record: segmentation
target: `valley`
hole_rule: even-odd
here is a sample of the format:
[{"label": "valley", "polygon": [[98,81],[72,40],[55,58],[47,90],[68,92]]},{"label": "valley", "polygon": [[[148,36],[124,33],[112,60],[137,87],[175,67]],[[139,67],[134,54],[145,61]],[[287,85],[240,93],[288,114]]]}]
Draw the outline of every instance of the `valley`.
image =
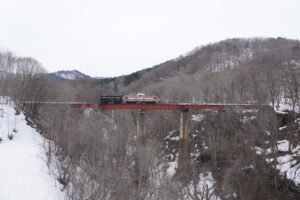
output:
[{"label": "valley", "polygon": [[[0,96],[9,97],[9,101],[1,101],[1,107],[13,102],[12,109],[19,110],[27,121],[34,129],[43,144],[43,162],[67,199],[81,200],[86,199],[163,199],[201,199],[205,200],[234,199],[300,199],[300,193],[300,105],[299,97],[300,57],[300,40],[280,38],[234,38],[206,45],[196,49],[185,55],[145,69],[121,76],[97,79],[87,77],[56,79],[32,58],[22,58],[7,52],[0,52]],[[132,96],[141,93],[159,98],[159,102],[152,102],[148,105],[137,101],[131,104],[110,102],[100,103],[100,96]],[[20,129],[10,141],[5,129],[0,136],[0,150],[10,143],[17,142],[19,137],[25,137]],[[166,105],[176,106],[180,109],[152,110],[146,108]],[[187,106],[207,106],[196,110]],[[248,109],[241,107],[255,104],[255,108]],[[185,109],[190,109],[186,117],[182,117]],[[1,126],[7,122],[3,113]],[[10,117],[18,116],[11,111]],[[110,109],[125,107],[128,109]]]}]

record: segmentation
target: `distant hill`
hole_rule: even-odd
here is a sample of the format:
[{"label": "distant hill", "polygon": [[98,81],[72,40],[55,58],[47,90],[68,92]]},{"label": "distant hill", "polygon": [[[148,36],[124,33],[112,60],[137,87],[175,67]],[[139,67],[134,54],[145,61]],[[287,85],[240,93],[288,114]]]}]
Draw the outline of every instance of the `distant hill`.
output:
[{"label": "distant hill", "polygon": [[[261,102],[266,103],[270,97],[268,85],[276,70],[276,76],[284,77],[292,73],[295,73],[289,76],[294,76],[293,80],[299,80],[300,74],[299,68],[300,64],[300,41],[282,38],[239,38],[229,39],[199,47],[181,56],[156,65],[152,67],[137,71],[130,74],[117,77],[111,77],[96,79],[86,75],[77,76],[72,76],[74,83],[78,78],[89,77],[84,81],[79,81],[82,89],[77,96],[81,95],[82,101],[93,101],[98,94],[108,95],[115,94],[135,94],[139,92],[158,95],[165,102],[191,102],[196,101],[209,102],[246,103],[258,97]],[[280,96],[291,96],[291,91],[285,91],[291,87],[285,84],[282,89]],[[71,77],[65,74],[60,79],[66,80]],[[283,77],[281,81],[286,81]]]},{"label": "distant hill", "polygon": [[[152,67],[135,72],[124,76],[109,78],[104,78],[98,81],[104,87],[108,87],[115,92],[121,91],[125,94],[130,93],[135,93],[142,91],[162,96],[168,97],[173,95],[177,97],[185,91],[188,94],[182,94],[182,98],[186,97],[193,94],[193,96],[201,90],[206,91],[205,97],[212,93],[217,91],[215,85],[223,86],[231,80],[233,81],[231,87],[219,89],[223,92],[230,91],[236,86],[239,79],[244,81],[249,78],[252,72],[252,78],[258,79],[258,76],[254,74],[271,67],[277,66],[282,68],[288,66],[300,66],[300,41],[282,38],[237,38],[229,39],[199,47],[183,55]],[[109,90],[106,88],[101,92],[109,94]],[[238,73],[245,73],[243,78]],[[218,94],[216,98],[221,98],[221,96]],[[194,98],[201,99],[198,96]],[[250,73],[246,73],[247,69]]]},{"label": "distant hill", "polygon": [[77,70],[62,70],[60,71],[59,71],[51,73],[51,76],[57,79],[62,80],[75,80],[83,78],[94,79],[98,80],[103,78],[99,77],[92,77],[81,72]]}]

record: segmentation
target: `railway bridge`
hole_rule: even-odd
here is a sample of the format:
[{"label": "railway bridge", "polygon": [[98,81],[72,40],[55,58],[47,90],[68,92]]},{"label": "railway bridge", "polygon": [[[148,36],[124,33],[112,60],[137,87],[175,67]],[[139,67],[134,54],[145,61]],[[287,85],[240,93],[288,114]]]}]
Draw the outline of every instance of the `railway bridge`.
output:
[{"label": "railway bridge", "polygon": [[139,156],[136,158],[137,168],[137,173],[145,177],[147,176],[147,170],[145,170],[146,167],[144,166],[143,157],[145,149],[144,148],[144,138],[146,133],[146,129],[145,110],[176,110],[180,111],[180,130],[179,153],[177,163],[177,170],[181,171],[188,166],[188,147],[189,129],[188,125],[189,113],[190,110],[212,110],[233,109],[237,109],[248,110],[257,109],[261,106],[254,104],[189,104],[181,103],[173,104],[169,103],[151,104],[79,104],[72,104],[71,107],[74,108],[85,108],[108,109],[133,109],[138,111],[137,126],[137,139],[142,142],[137,143],[137,150]]},{"label": "railway bridge", "polygon": [[145,110],[180,110],[180,140],[187,140],[189,131],[188,124],[189,110],[213,110],[211,109],[217,110],[233,108],[238,109],[258,109],[260,105],[252,104],[196,104],[176,103],[178,104],[172,103],[148,104],[88,104],[76,103],[71,105],[72,108],[87,108],[110,109],[131,109],[138,110],[137,131],[137,137],[144,136],[146,131],[145,114]]}]

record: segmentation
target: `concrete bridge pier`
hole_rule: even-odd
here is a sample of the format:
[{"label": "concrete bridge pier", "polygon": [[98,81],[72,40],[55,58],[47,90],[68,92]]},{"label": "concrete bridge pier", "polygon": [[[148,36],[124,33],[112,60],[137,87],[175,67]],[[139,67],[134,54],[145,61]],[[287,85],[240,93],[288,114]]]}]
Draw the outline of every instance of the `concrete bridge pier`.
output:
[{"label": "concrete bridge pier", "polygon": [[187,140],[188,138],[188,118],[189,110],[187,109],[183,109],[185,110],[181,110],[180,121],[180,140]]},{"label": "concrete bridge pier", "polygon": [[145,155],[146,155],[145,143],[146,129],[145,110],[140,110],[142,109],[138,110],[137,122],[136,151],[135,165],[136,175],[136,180],[135,180],[137,187],[140,187],[144,182],[147,178],[148,174],[147,171],[148,171],[146,163],[146,159]]},{"label": "concrete bridge pier", "polygon": [[137,126],[137,138],[140,138],[145,136],[146,131],[145,116],[145,110],[138,110]]},{"label": "concrete bridge pier", "polygon": [[187,109],[183,110],[182,109],[180,116],[180,141],[179,145],[178,164],[178,169],[179,171],[185,169],[188,165],[189,161],[188,150],[188,141],[189,131],[188,124],[189,110]]}]

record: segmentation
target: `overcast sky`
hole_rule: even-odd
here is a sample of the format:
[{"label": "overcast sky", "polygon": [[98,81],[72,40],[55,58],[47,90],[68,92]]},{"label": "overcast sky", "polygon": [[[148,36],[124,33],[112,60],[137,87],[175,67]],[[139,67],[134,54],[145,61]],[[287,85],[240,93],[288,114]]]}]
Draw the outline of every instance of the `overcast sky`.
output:
[{"label": "overcast sky", "polygon": [[0,48],[11,50],[19,56],[29,56],[39,60],[49,72],[75,69],[92,76],[113,76],[126,74],[155,65],[183,54],[198,46],[233,37],[283,37],[295,39],[300,39],[300,0],[0,0]]}]

